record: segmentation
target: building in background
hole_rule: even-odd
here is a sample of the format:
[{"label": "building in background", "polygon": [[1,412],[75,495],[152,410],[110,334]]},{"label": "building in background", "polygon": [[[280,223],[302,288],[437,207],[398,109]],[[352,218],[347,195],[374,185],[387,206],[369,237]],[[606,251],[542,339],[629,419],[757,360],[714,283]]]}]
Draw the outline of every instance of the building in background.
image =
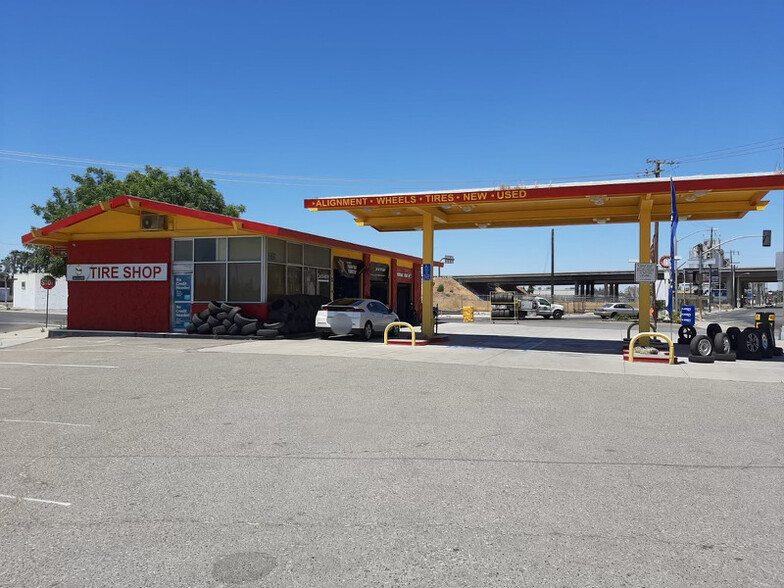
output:
[{"label": "building in background", "polygon": [[[42,273],[26,273],[14,275],[13,302],[13,308],[18,309],[45,310],[47,306],[47,290],[41,286],[41,278],[48,274]],[[49,311],[63,311],[67,309],[68,303],[68,284],[65,277],[57,279],[55,287],[49,290]]]}]

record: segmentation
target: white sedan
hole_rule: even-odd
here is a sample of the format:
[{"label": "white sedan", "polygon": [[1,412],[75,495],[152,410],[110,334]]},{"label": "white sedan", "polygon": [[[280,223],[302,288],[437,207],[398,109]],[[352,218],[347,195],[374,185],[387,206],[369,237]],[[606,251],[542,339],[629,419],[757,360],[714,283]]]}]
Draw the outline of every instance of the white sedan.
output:
[{"label": "white sedan", "polygon": [[[399,321],[398,315],[381,302],[371,299],[339,299],[322,306],[316,315],[315,324],[315,331],[321,334],[322,338],[326,338],[334,334],[341,335],[352,333],[359,335],[368,340],[377,334],[381,334],[390,323]],[[390,329],[389,336],[396,336],[400,328],[395,326]]]}]

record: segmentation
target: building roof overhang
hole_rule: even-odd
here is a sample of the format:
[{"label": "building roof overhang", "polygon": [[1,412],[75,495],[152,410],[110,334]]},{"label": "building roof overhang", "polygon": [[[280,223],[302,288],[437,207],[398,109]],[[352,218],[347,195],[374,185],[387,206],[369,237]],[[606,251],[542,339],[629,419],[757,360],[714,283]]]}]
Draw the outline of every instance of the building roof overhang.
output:
[{"label": "building roof overhang", "polygon": [[[523,185],[452,191],[404,193],[309,199],[303,204],[310,210],[344,210],[350,213],[358,225],[372,227],[379,231],[401,231],[422,230],[424,214],[432,214],[436,230],[452,229],[574,225],[639,222],[641,202],[651,200],[651,221],[667,221],[671,215],[671,178],[649,178],[601,182]],[[672,181],[676,191],[677,209],[681,220],[710,220],[742,218],[748,212],[764,209],[769,202],[762,200],[770,190],[784,189],[784,172],[750,174],[674,177]]]},{"label": "building roof overhang", "polygon": [[[353,249],[384,257],[392,257],[418,263],[420,258],[392,252],[248,220],[131,196],[123,195],[92,207],[22,236],[22,243],[33,245],[66,246],[71,242],[97,240],[180,238],[197,237],[253,236],[265,235],[335,248]],[[164,230],[142,230],[140,216],[147,213],[165,215],[168,221]]]}]

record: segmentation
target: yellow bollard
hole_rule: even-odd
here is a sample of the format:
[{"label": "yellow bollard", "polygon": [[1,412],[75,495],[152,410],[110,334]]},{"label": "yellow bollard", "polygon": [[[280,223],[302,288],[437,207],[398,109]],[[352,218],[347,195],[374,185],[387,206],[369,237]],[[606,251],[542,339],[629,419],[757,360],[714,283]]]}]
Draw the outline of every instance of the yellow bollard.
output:
[{"label": "yellow bollard", "polygon": [[474,308],[470,306],[465,306],[462,308],[463,316],[463,322],[474,322]]}]

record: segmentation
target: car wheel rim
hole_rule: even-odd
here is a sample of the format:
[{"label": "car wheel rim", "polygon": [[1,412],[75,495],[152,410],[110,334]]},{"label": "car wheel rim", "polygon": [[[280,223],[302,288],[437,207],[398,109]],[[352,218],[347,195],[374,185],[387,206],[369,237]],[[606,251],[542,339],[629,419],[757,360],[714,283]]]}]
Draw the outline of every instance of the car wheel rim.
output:
[{"label": "car wheel rim", "polygon": [[698,350],[700,354],[704,356],[710,355],[711,351],[711,347],[710,342],[706,340],[703,340],[698,343]]}]

